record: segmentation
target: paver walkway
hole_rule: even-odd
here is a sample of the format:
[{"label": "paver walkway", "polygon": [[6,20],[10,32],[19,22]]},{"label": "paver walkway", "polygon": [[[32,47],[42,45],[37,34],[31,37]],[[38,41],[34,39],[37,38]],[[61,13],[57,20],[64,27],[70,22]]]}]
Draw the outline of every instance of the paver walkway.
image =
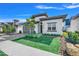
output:
[{"label": "paver walkway", "polygon": [[10,56],[56,56],[58,55],[48,52],[44,51],[34,48],[20,44],[9,40],[1,42],[0,43],[0,49],[4,52]]}]

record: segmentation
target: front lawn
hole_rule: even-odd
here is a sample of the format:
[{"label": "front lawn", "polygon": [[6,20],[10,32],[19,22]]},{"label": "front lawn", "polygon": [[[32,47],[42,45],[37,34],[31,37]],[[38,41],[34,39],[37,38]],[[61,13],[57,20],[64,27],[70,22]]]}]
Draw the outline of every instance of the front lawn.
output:
[{"label": "front lawn", "polygon": [[34,34],[29,34],[31,35],[27,35],[23,38],[26,40],[30,40],[31,41],[40,43],[50,45],[51,41],[52,43],[53,37],[51,38],[47,36],[43,36],[40,34],[35,35],[37,34],[32,35]]},{"label": "front lawn", "polygon": [[7,56],[7,54],[6,54],[0,50],[0,56]]},{"label": "front lawn", "polygon": [[36,37],[38,36],[29,36],[31,37],[27,36],[22,38],[20,38],[13,41],[26,45],[36,48],[47,51],[58,54],[59,52],[60,45],[60,41],[59,38],[52,38],[54,37],[49,38],[51,37],[41,36]]},{"label": "front lawn", "polygon": [[19,38],[16,40],[23,39],[31,41],[40,43],[48,45],[50,45],[51,41],[52,43],[53,37],[43,36],[40,34],[30,34],[28,35],[24,36],[26,37]]}]

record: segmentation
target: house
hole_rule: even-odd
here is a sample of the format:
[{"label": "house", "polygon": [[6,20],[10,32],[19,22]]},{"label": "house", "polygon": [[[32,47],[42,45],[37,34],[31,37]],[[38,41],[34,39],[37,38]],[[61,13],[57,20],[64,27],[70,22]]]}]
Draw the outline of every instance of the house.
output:
[{"label": "house", "polygon": [[18,22],[20,21],[15,19],[13,23],[15,28],[15,33],[23,33],[23,24],[25,23]]},{"label": "house", "polygon": [[[30,30],[34,31],[36,33],[49,34],[62,34],[63,32],[64,24],[63,26],[64,22],[64,21],[67,15],[63,15],[53,16],[49,17],[46,13],[44,13],[40,14],[32,15],[33,20],[34,19],[36,23],[35,24],[35,28]],[[19,20],[13,20],[15,21],[11,23],[14,25],[15,29],[15,33],[29,33],[29,29],[25,26],[24,27],[24,23],[25,23],[29,24],[26,22],[23,23],[18,21]]]},{"label": "house", "polygon": [[17,20],[12,21],[14,22],[4,22],[6,23],[0,22],[0,32],[3,32],[3,28],[1,27],[6,26],[7,27],[9,25],[13,25],[14,27],[14,32],[11,33],[25,33],[23,31],[23,27],[24,27],[23,23],[22,23]]},{"label": "house", "polygon": [[18,20],[14,20],[15,32],[16,33],[29,33],[29,32],[28,28],[24,25],[26,22],[21,22]]},{"label": "house", "polygon": [[62,34],[63,32],[63,22],[65,19],[67,15],[61,15],[49,17],[48,16],[45,12],[44,14],[40,14],[34,15],[31,17],[34,18],[36,22],[35,27],[35,29],[34,29],[36,33],[49,34]]},{"label": "house", "polygon": [[42,27],[40,23],[40,19],[43,18],[47,18],[49,16],[45,13],[40,14],[32,15],[32,19],[33,17],[36,22],[35,27],[35,29],[34,29],[36,33],[41,33],[42,29],[41,31],[40,26]]},{"label": "house", "polygon": [[23,23],[19,23],[16,27],[15,29],[16,33],[23,33]]},{"label": "house", "polygon": [[63,24],[64,28],[63,32],[64,31],[69,31],[70,25],[70,19],[66,19],[64,22],[64,26]]},{"label": "house", "polygon": [[79,31],[79,14],[76,15],[71,18],[70,27],[67,31],[73,31],[71,32]]},{"label": "house", "polygon": [[0,33],[3,32],[3,27],[2,29],[3,24],[4,23],[0,22]]}]

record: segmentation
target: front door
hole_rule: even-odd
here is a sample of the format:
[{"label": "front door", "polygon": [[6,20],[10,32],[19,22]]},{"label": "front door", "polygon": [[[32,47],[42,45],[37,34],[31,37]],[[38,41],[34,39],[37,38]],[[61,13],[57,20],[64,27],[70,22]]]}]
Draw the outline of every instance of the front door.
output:
[{"label": "front door", "polygon": [[40,33],[42,33],[42,23],[41,21],[40,28]]},{"label": "front door", "polygon": [[38,25],[38,33],[42,33],[42,23],[41,21]]}]

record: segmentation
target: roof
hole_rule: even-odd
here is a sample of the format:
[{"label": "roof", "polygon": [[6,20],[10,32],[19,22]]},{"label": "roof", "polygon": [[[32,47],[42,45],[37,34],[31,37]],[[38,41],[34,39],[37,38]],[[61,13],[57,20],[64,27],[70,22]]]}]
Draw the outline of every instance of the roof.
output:
[{"label": "roof", "polygon": [[14,22],[19,22],[19,20],[15,19],[14,18]]},{"label": "roof", "polygon": [[2,22],[0,22],[0,25],[5,24]]},{"label": "roof", "polygon": [[48,20],[57,19],[61,19],[61,18],[65,19],[67,15],[67,14],[63,15],[55,16],[44,18],[39,19],[42,21]]},{"label": "roof", "polygon": [[18,25],[24,25],[24,23],[18,23]]},{"label": "roof", "polygon": [[7,24],[13,24],[13,22],[7,22]]},{"label": "roof", "polygon": [[32,19],[33,18],[41,16],[47,16],[47,17],[49,16],[45,13],[40,13],[42,14],[38,14],[32,15]]},{"label": "roof", "polygon": [[79,14],[76,15],[72,17],[71,18],[71,19],[75,19],[79,17]]}]

